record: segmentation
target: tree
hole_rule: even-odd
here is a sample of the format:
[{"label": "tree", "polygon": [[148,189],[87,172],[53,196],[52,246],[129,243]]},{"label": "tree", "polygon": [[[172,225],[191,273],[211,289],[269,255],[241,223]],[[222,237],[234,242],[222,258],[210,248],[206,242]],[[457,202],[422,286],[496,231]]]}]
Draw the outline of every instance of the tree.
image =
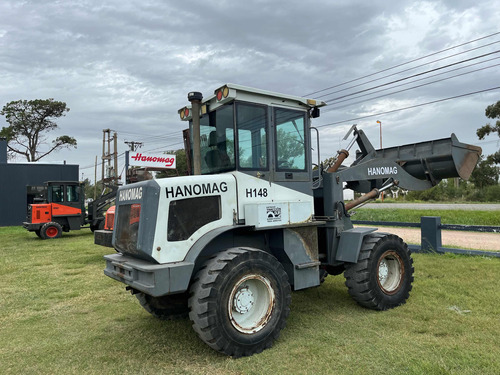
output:
[{"label": "tree", "polygon": [[41,151],[41,146],[47,143],[47,138],[45,134],[58,128],[58,125],[52,120],[66,115],[64,113],[69,111],[64,102],[59,102],[51,98],[44,100],[40,99],[34,100],[25,100],[11,101],[4,106],[0,114],[6,117],[9,126],[1,128],[0,136],[6,137],[10,154],[17,154],[24,155],[28,162],[35,162],[48,155],[54,151],[66,147],[77,147],[77,141],[72,137],[65,135],[60,136],[55,139],[47,151]]},{"label": "tree", "polygon": [[[494,164],[498,163],[494,160],[494,154],[484,158],[481,155],[476,166],[470,177],[470,181],[478,188],[481,189],[487,186],[494,185],[498,183],[499,174],[500,174],[499,168]],[[495,153],[498,154],[499,152]]]},{"label": "tree", "polygon": [[90,180],[87,178],[83,181],[84,185],[85,199],[92,199],[100,197],[102,193],[102,183],[98,182],[96,186],[92,184]]},{"label": "tree", "polygon": [[[485,125],[478,129],[476,133],[480,140],[484,139],[484,138],[492,133],[496,133],[500,138],[500,100],[496,103],[488,106],[485,110],[485,114],[487,118],[494,119],[498,119],[494,125],[489,124],[489,123]],[[495,153],[487,157],[496,164],[500,164],[500,150]]]},{"label": "tree", "polygon": [[[285,129],[277,129],[277,144],[278,162],[278,166],[282,168],[304,168],[303,162],[304,158],[299,158],[304,156],[304,145],[303,140],[297,138],[297,134],[285,132]],[[295,165],[296,161],[297,163],[303,165]]]}]

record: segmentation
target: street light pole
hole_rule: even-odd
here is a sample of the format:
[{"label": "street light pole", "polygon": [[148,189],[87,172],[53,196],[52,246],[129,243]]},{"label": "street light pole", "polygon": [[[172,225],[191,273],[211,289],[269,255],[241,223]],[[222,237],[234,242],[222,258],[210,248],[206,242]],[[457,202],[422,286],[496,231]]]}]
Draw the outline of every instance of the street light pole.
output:
[{"label": "street light pole", "polygon": [[[377,120],[376,122],[379,124],[380,128],[380,149],[382,149],[382,130],[381,123],[382,125],[381,121]],[[384,192],[382,192],[381,195],[381,200],[383,203],[384,199]]]},{"label": "street light pole", "polygon": [[380,125],[380,149],[382,149],[382,130],[381,123],[382,125],[381,121],[377,121],[379,120],[375,121]]}]

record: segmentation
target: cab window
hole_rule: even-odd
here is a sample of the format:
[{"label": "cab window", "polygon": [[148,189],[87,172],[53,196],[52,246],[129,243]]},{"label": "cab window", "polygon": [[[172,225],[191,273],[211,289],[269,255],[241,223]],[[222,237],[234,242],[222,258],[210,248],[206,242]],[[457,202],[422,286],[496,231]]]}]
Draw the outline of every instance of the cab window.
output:
[{"label": "cab window", "polygon": [[267,146],[267,114],[266,107],[242,103],[238,103],[236,109],[238,136],[238,161],[240,169],[268,169]]},{"label": "cab window", "polygon": [[[226,105],[208,114],[200,119],[200,136],[201,168],[202,174],[208,174],[231,170],[235,170],[234,130],[233,111],[233,105]],[[191,124],[191,135],[192,133],[192,122]]]},{"label": "cab window", "polygon": [[304,171],[306,168],[306,148],[304,135],[305,133],[305,112],[297,111],[287,109],[275,108],[276,150],[277,170],[286,171]]},{"label": "cab window", "polygon": [[79,202],[79,187],[75,185],[68,185],[67,188],[67,201],[70,202]]},{"label": "cab window", "polygon": [[52,194],[51,201],[56,203],[65,201],[64,200],[64,185],[53,185],[52,187],[51,185]]}]

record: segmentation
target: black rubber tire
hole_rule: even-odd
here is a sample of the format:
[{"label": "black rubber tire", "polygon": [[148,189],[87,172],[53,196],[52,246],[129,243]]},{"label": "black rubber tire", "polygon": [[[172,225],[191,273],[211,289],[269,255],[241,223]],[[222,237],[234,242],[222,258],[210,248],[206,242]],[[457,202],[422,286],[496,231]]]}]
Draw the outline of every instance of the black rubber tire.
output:
[{"label": "black rubber tire", "polygon": [[286,319],[290,313],[291,290],[287,275],[279,261],[273,256],[261,250],[246,248],[234,248],[222,252],[209,260],[198,272],[190,289],[191,296],[188,302],[190,309],[189,315],[195,331],[203,341],[213,349],[236,358],[255,354],[271,347],[286,324]]},{"label": "black rubber tire", "polygon": [[187,301],[190,294],[186,293],[177,294],[155,297],[142,293],[136,293],[135,295],[142,307],[152,315],[157,318],[163,320],[172,320],[176,319],[187,318],[189,310]]},{"label": "black rubber tire", "polygon": [[40,229],[36,230],[35,229],[35,234],[40,238],[42,238],[41,234]]},{"label": "black rubber tire", "polygon": [[365,236],[358,259],[358,263],[346,265],[346,270],[344,274],[349,293],[359,305],[376,310],[385,310],[396,307],[405,303],[412,288],[413,276],[414,271],[412,258],[407,246],[402,239],[395,235],[384,233],[373,233]]},{"label": "black rubber tire", "polygon": [[102,220],[98,220],[96,224],[94,225],[93,226],[91,223],[90,228],[93,233],[95,230],[103,230],[105,225],[105,221],[104,219]]},{"label": "black rubber tire", "polygon": [[320,283],[320,284],[324,283],[324,282],[329,275],[333,275],[333,276],[342,274],[345,270],[345,268],[344,264],[340,264],[342,265],[333,266],[329,265],[322,266],[319,271]]},{"label": "black rubber tire", "polygon": [[328,265],[326,266],[325,267],[326,272],[330,275],[338,275],[342,274],[345,270],[345,265],[343,264],[339,265],[333,266]]},{"label": "black rubber tire", "polygon": [[328,276],[329,275],[325,268],[320,268],[319,271],[320,284],[323,284]]},{"label": "black rubber tire", "polygon": [[62,228],[60,224],[56,222],[49,222],[44,224],[43,224],[40,230],[40,238],[45,239],[53,239],[60,238],[62,234]]}]

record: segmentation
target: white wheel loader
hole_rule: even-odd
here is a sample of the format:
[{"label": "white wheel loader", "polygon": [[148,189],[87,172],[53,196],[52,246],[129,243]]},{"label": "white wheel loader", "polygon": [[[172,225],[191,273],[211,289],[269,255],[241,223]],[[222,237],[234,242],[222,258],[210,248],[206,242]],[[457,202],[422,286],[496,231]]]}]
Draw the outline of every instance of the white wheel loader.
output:
[{"label": "white wheel loader", "polygon": [[[114,230],[108,234],[117,253],[106,256],[106,275],[126,285],[148,312],[162,320],[188,315],[198,336],[213,349],[234,357],[253,355],[271,347],[284,327],[290,311],[291,291],[318,286],[327,274],[345,274],[347,290],[359,305],[376,310],[386,310],[405,303],[412,288],[413,264],[407,245],[396,235],[376,232],[376,228],[353,228],[349,211],[393,185],[416,191],[430,188],[444,178],[457,177],[468,178],[481,152],[480,148],[460,143],[455,137],[377,150],[371,144],[363,132],[354,126],[347,135],[352,140],[346,150],[339,151],[336,164],[324,169],[319,160],[319,134],[311,125],[311,118],[318,117],[324,102],[235,85],[227,83],[205,99],[197,91],[188,94],[191,105],[179,110],[181,119],[189,122],[189,131],[184,134],[193,174],[188,176],[145,181],[121,187],[117,194]],[[343,188],[349,188],[366,194],[351,202],[344,203]],[[349,166],[341,166],[353,144],[358,146],[355,161]]]}]

